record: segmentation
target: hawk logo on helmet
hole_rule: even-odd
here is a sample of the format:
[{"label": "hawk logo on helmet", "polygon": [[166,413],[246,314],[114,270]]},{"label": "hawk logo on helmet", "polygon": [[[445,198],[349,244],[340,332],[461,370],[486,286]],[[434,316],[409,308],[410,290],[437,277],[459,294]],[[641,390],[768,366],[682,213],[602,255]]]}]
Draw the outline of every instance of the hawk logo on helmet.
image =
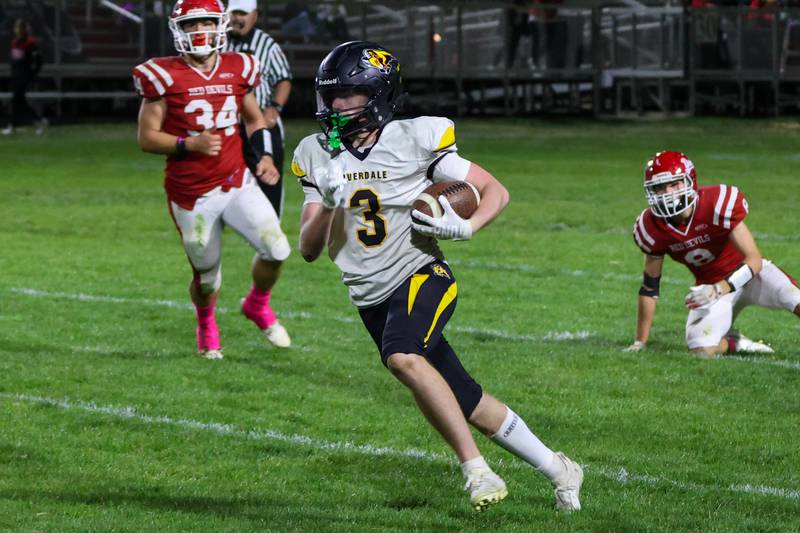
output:
[{"label": "hawk logo on helmet", "polygon": [[387,51],[375,49],[366,49],[363,53],[363,62],[369,67],[377,69],[385,74],[391,73],[393,67],[397,60]]}]

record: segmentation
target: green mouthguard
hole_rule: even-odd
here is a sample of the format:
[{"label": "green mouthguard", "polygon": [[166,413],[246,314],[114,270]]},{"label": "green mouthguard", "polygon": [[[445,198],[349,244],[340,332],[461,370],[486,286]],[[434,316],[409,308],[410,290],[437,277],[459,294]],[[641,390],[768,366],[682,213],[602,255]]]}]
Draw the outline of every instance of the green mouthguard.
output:
[{"label": "green mouthguard", "polygon": [[331,116],[331,120],[332,126],[328,136],[328,141],[329,147],[333,150],[337,150],[341,148],[342,141],[341,136],[341,129],[350,121],[349,117],[334,112]]}]

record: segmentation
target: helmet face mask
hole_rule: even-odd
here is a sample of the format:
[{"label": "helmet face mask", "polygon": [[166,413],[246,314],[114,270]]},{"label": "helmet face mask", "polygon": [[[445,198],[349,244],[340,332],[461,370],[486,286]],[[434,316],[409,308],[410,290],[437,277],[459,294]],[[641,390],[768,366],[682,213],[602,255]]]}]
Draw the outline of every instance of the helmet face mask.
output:
[{"label": "helmet face mask", "polygon": [[[402,94],[402,84],[399,61],[391,54],[375,43],[360,41],[353,41],[336,46],[320,64],[315,82],[317,97],[317,119],[332,149],[338,149],[342,142],[349,144],[362,133],[380,129],[391,120],[399,107]],[[347,99],[356,95],[363,95],[366,99],[365,104],[349,108],[333,109],[334,99]]]},{"label": "helmet face mask", "polygon": [[[371,131],[381,127],[380,121],[372,111],[374,106],[366,87],[341,90],[331,89],[318,92],[317,99],[317,105],[318,111],[316,116],[326,136],[335,144],[342,141],[350,141],[362,133]],[[353,100],[353,96],[363,96],[364,104],[350,107],[334,107],[333,102],[338,99],[343,100]]]},{"label": "helmet face mask", "polygon": [[[207,56],[214,52],[222,49],[226,46],[229,21],[229,16],[219,0],[179,0],[176,4],[169,21],[169,27],[173,35],[175,48],[179,53],[202,57]],[[216,26],[212,29],[200,29],[186,32],[183,25],[193,21],[212,21]]]},{"label": "helmet face mask", "polygon": [[[653,214],[661,218],[670,218],[675,217],[685,212],[695,204],[698,198],[696,173],[694,165],[684,154],[673,151],[659,152],[646,165],[644,186],[646,198]],[[669,187],[682,181],[682,187]]]}]

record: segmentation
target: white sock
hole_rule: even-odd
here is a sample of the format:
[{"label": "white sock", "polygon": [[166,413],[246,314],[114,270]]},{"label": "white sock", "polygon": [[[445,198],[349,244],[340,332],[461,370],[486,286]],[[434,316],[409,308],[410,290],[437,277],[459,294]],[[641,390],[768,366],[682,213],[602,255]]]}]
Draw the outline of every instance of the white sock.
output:
[{"label": "white sock", "polygon": [[490,439],[505,449],[528,463],[545,475],[548,479],[552,480],[561,473],[562,467],[559,461],[554,461],[556,457],[553,451],[543,444],[536,435],[532,433],[522,418],[506,405],[507,411],[505,419],[499,429]]},{"label": "white sock", "polygon": [[474,470],[491,470],[488,464],[482,456],[477,456],[479,457],[466,461],[460,464],[464,478],[468,478],[470,473]]}]

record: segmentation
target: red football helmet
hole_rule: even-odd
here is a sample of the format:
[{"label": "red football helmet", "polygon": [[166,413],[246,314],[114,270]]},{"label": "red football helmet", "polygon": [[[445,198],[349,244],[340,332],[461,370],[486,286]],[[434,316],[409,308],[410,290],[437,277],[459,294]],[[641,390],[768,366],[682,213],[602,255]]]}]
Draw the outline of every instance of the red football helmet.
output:
[{"label": "red football helmet", "polygon": [[[654,215],[664,218],[674,217],[693,206],[698,197],[697,190],[698,186],[695,167],[691,160],[684,154],[676,151],[663,151],[658,153],[646,163],[644,186],[647,200]],[[683,187],[667,192],[665,188],[668,184],[682,180]]]},{"label": "red football helmet", "polygon": [[[224,48],[227,41],[227,33],[229,18],[224,6],[220,0],[177,0],[169,20],[169,27],[173,35],[176,50],[181,53],[203,56],[209,55],[213,52]],[[185,32],[182,26],[186,22],[197,19],[212,20],[216,22],[216,28],[212,30],[205,30]]]}]

